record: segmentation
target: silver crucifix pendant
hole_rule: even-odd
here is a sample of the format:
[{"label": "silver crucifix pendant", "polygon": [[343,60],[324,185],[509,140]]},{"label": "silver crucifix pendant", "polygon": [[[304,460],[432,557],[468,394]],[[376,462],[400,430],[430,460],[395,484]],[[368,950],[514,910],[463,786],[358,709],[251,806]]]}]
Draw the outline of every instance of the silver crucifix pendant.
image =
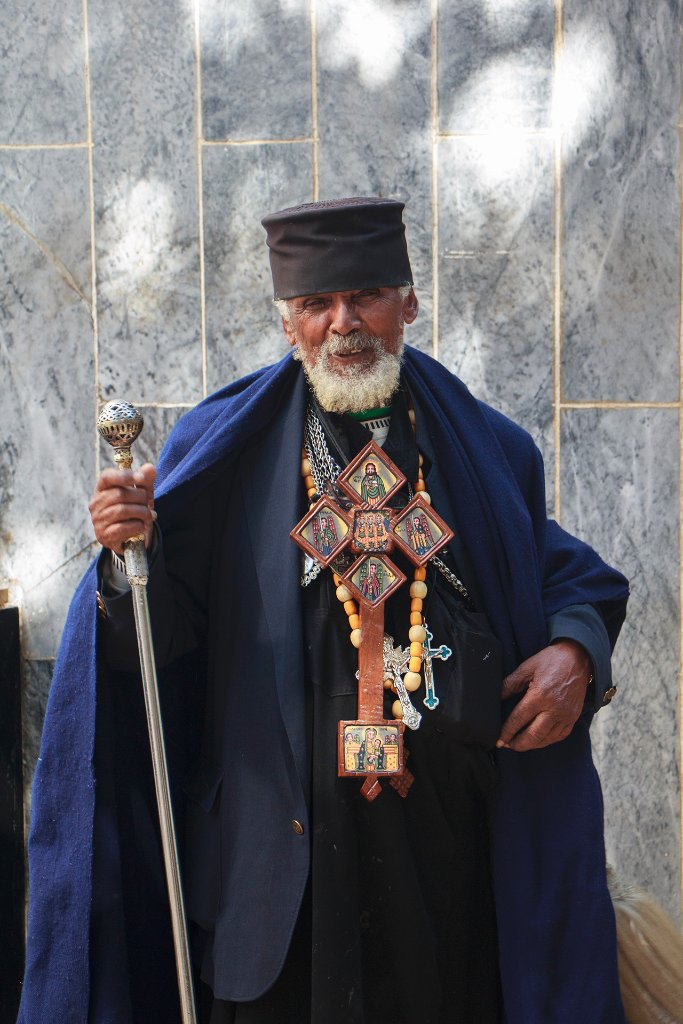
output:
[{"label": "silver crucifix pendant", "polygon": [[401,675],[407,670],[410,657],[410,650],[399,647],[394,648],[394,638],[385,633],[383,645],[384,667],[386,677],[393,676],[396,691],[403,710],[403,721],[409,729],[415,730],[419,727],[422,717],[412,704]]},{"label": "silver crucifix pendant", "polygon": [[433,674],[432,661],[436,658],[443,661],[447,660],[452,654],[452,650],[445,645],[436,648],[431,646],[433,638],[433,634],[429,630],[425,622],[426,637],[423,646],[423,660],[426,694],[423,700],[423,704],[430,710],[434,710],[439,704],[439,699],[436,695]]}]

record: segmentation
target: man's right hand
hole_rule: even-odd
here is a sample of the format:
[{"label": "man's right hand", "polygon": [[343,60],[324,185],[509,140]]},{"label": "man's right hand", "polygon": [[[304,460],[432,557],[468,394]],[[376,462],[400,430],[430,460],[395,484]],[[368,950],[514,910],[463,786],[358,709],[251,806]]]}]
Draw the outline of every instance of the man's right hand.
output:
[{"label": "man's right hand", "polygon": [[153,509],[154,501],[154,484],[156,469],[152,464],[148,463],[134,471],[130,470],[107,469],[101,473],[91,500],[88,506],[96,538],[102,546],[122,556],[124,540],[144,533],[146,547],[150,546],[156,514]]}]

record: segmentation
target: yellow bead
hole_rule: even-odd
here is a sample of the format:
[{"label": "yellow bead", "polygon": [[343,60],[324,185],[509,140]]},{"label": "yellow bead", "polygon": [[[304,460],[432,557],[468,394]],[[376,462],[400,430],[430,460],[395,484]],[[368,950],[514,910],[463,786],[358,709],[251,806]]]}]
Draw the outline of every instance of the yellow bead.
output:
[{"label": "yellow bead", "polygon": [[349,625],[351,629],[356,629],[360,627],[360,616],[357,614],[353,614],[349,616]]},{"label": "yellow bead", "polygon": [[410,643],[410,652],[411,658],[416,657],[421,659],[422,655],[422,642],[414,641]]},{"label": "yellow bead", "polygon": [[418,453],[418,462],[420,467],[422,467],[424,463],[424,461],[423,457],[421,453]]},{"label": "yellow bead", "polygon": [[304,484],[306,488],[310,489],[315,487],[315,480],[311,475],[307,475],[304,480]]},{"label": "yellow bead", "polygon": [[423,581],[414,581],[410,587],[410,594],[411,598],[418,598],[422,600],[427,596],[428,589],[426,585]]},{"label": "yellow bead", "polygon": [[411,424],[415,425],[416,421],[415,413],[413,409],[409,409],[408,412],[409,419],[411,423]]},{"label": "yellow bead", "polygon": [[421,566],[414,570],[414,579],[418,581],[425,581],[426,579],[427,571],[425,566]]},{"label": "yellow bead", "polygon": [[346,585],[342,583],[336,588],[336,595],[339,601],[343,603],[347,602],[351,600],[353,595]]},{"label": "yellow bead", "polygon": [[421,677],[419,672],[408,671],[404,676],[403,681],[405,687],[408,692],[414,692],[418,690],[421,684]]},{"label": "yellow bead", "polygon": [[345,601],[343,606],[345,612],[349,617],[358,613],[358,609],[355,601],[351,600]]},{"label": "yellow bead", "polygon": [[426,638],[426,630],[422,624],[417,625],[412,625],[409,631],[409,638],[411,642],[411,654],[412,652],[412,642],[419,642],[421,646]]},{"label": "yellow bead", "polygon": [[421,497],[427,504],[431,505],[431,497],[427,491],[422,491],[421,493]]},{"label": "yellow bead", "polygon": [[423,479],[420,478],[415,484],[414,488],[416,492],[426,492],[426,485]]},{"label": "yellow bead", "polygon": [[313,496],[317,494],[316,488],[312,487],[307,490],[307,496],[310,500]]},{"label": "yellow bead", "polygon": [[411,626],[418,626],[422,625],[422,621],[423,617],[421,612],[411,612],[410,617],[410,622]]},{"label": "yellow bead", "polygon": [[394,687],[394,682],[393,678],[385,678],[384,683],[384,688],[387,690],[392,690]]},{"label": "yellow bead", "polygon": [[419,673],[422,665],[422,658],[415,656],[411,656],[409,662],[409,672],[414,673]]},{"label": "yellow bead", "polygon": [[336,588],[340,585],[341,581],[341,580],[337,573],[333,572],[333,580]]},{"label": "yellow bead", "polygon": [[410,609],[411,613],[421,613],[422,609],[423,603],[421,598],[412,598],[411,600]]},{"label": "yellow bead", "polygon": [[303,476],[309,476],[312,472],[312,468],[309,459],[306,457],[302,459],[301,468],[301,472]]},{"label": "yellow bead", "polygon": [[403,715],[403,708],[400,701],[396,700],[392,706],[392,713],[396,719],[402,719]]},{"label": "yellow bead", "polygon": [[350,634],[350,640],[352,644],[355,648],[359,648],[361,641],[361,633],[360,629],[353,629]]}]

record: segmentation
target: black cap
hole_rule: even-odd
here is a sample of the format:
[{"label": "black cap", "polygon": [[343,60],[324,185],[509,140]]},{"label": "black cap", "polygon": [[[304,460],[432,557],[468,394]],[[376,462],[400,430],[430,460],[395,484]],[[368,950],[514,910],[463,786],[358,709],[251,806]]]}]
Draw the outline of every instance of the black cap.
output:
[{"label": "black cap", "polygon": [[368,288],[399,286],[413,283],[402,219],[403,203],[397,200],[374,197],[354,197],[305,204],[280,211],[264,217],[262,223],[267,233],[275,299],[287,299],[303,295]]}]

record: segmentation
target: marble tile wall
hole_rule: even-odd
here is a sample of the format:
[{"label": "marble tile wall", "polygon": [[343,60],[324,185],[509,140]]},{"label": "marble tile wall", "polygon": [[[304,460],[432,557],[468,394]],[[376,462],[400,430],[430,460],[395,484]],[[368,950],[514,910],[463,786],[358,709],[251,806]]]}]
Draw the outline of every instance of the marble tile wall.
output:
[{"label": "marble tile wall", "polygon": [[620,693],[594,727],[595,751],[604,782],[608,855],[627,880],[646,884],[676,917],[681,897],[679,575],[680,301],[679,0],[625,6],[621,0],[343,0],[139,0],[63,0],[58,14],[36,1],[5,0],[0,15],[4,44],[0,90],[0,390],[9,430],[0,440],[0,583],[22,610],[26,783],[30,786],[50,674],[70,593],[93,551],[86,504],[97,472],[110,458],[92,430],[97,403],[115,394],[140,403],[147,422],[138,457],[154,459],[170,427],[204,394],[287,351],[272,306],[260,217],[272,209],[308,200],[364,192],[402,197],[422,311],[409,339],[463,376],[474,391],[529,428],[546,456],[549,509],[633,577],[632,613],[618,645],[614,672]]}]

